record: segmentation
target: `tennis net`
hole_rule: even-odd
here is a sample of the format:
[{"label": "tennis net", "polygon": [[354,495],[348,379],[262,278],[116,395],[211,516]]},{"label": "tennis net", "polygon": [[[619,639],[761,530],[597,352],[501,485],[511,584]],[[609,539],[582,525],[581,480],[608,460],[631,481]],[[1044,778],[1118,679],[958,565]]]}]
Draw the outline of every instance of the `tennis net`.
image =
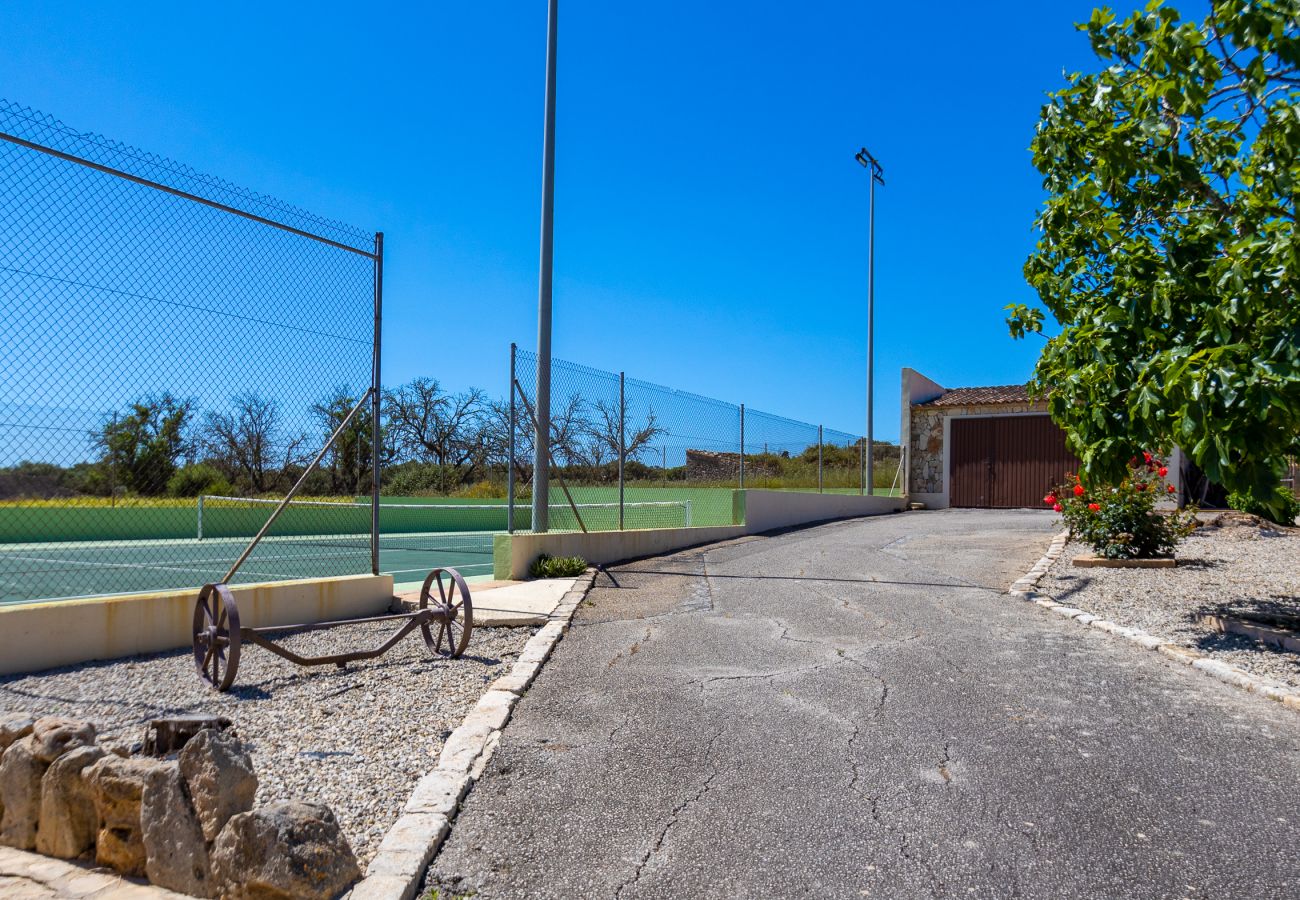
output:
[{"label": "tennis net", "polygon": [[[379,547],[422,549],[410,547],[412,535],[428,536],[464,533],[496,533],[508,531],[509,507],[503,503],[381,503],[379,509]],[[317,500],[291,500],[275,523],[271,534],[282,536],[369,536],[372,512],[370,503]],[[273,499],[202,495],[196,505],[196,537],[203,539],[251,536],[259,530],[281,502]],[[623,506],[623,527],[628,529],[652,527],[686,527],[692,524],[691,500],[630,502]],[[619,529],[619,503],[575,503],[582,524],[590,531]],[[555,530],[581,530],[573,509],[567,504],[550,505],[550,529]],[[514,507],[514,530],[529,531],[531,511],[526,505]]]}]

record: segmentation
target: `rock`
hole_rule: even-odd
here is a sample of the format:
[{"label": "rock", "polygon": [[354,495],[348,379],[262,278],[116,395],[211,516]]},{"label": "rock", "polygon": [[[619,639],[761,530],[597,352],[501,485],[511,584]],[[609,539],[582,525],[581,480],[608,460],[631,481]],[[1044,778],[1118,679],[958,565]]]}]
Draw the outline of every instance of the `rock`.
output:
[{"label": "rock", "polygon": [[34,717],[26,713],[16,712],[0,713],[0,755],[4,752],[9,746],[32,732],[35,721]]},{"label": "rock", "polygon": [[145,872],[145,854],[140,822],[141,803],[145,779],[150,772],[168,765],[161,761],[143,757],[125,758],[110,754],[97,761],[84,774],[91,788],[99,827],[96,840],[96,861],[126,875],[143,876]]},{"label": "rock", "polygon": [[272,804],[233,816],[218,837],[212,851],[212,864],[224,897],[233,900],[291,897],[306,900],[326,900],[337,895],[361,875],[357,861],[331,810],[325,805],[291,801]]},{"label": "rock", "polygon": [[0,806],[3,810],[3,816],[0,820],[0,843],[22,850],[33,850],[35,846],[40,807],[41,779],[47,767],[36,755],[34,736],[29,734],[8,747],[0,759]]},{"label": "rock", "polygon": [[35,752],[39,760],[48,765],[68,751],[93,744],[96,736],[96,728],[90,724],[60,717],[42,717],[34,723],[32,735],[35,741]]},{"label": "rock", "polygon": [[94,848],[98,820],[90,787],[85,778],[85,770],[106,754],[100,747],[92,745],[77,748],[58,758],[46,771],[41,783],[39,823],[35,846],[38,853],[65,859],[74,859]]},{"label": "rock", "polygon": [[179,765],[205,838],[209,842],[215,840],[232,816],[252,809],[258,783],[250,755],[233,732],[208,729],[200,731],[185,744],[179,755]]},{"label": "rock", "polygon": [[177,764],[172,762],[147,773],[142,796],[140,818],[146,860],[145,871],[150,882],[161,887],[198,897],[215,897],[218,885],[213,878],[208,850],[197,816]]}]

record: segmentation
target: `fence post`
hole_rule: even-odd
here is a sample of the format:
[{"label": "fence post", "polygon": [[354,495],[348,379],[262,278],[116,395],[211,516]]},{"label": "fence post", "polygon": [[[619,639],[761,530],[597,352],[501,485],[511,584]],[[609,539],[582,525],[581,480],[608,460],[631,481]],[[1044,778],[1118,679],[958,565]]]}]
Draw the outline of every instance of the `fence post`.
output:
[{"label": "fence post", "polygon": [[626,414],[625,391],[625,372],[619,372],[619,440],[618,471],[619,493],[619,530],[624,530],[625,461],[625,432]]},{"label": "fence post", "polygon": [[745,481],[745,405],[740,403],[739,454],[739,485],[740,489],[744,489]]},{"label": "fence post", "polygon": [[381,431],[381,339],[384,238],[383,232],[376,232],[374,240],[374,302],[372,395],[371,400],[372,436],[371,566],[373,575],[378,575],[380,571],[379,544],[382,440]]},{"label": "fence post", "polygon": [[515,434],[516,424],[515,391],[516,369],[516,345],[513,341],[510,345],[509,372],[509,420],[507,489],[508,499],[507,505],[508,513],[507,533],[513,533],[515,525]]},{"label": "fence post", "polygon": [[865,465],[863,452],[865,443],[865,439],[859,439],[858,443],[859,453],[859,471],[860,495],[865,495]]},{"label": "fence post", "polygon": [[818,428],[818,492],[823,493],[823,426],[819,425]]},{"label": "fence post", "polygon": [[[109,468],[110,507],[115,507],[116,496],[117,492],[116,487],[116,454],[112,445],[108,444],[107,450],[108,454]],[[112,422],[110,434],[115,440],[117,436],[117,428],[118,414],[116,410],[112,414]]]}]

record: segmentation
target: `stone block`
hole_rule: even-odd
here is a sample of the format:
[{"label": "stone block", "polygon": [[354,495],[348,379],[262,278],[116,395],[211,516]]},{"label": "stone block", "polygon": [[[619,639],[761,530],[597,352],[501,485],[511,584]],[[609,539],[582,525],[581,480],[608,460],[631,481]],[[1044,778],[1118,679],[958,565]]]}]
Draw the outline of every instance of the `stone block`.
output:
[{"label": "stone block", "polygon": [[34,723],[32,734],[34,741],[34,751],[38,759],[48,765],[68,751],[93,744],[96,736],[96,729],[91,724],[61,717],[42,717]]},{"label": "stone block", "polygon": [[466,717],[465,724],[479,724],[490,730],[498,730],[504,727],[509,720],[514,703],[518,700],[517,695],[506,691],[488,690],[479,699],[476,705]]},{"label": "stone block", "polygon": [[146,874],[146,861],[141,824],[141,804],[145,781],[150,772],[168,765],[163,761],[141,757],[124,758],[110,754],[91,765],[85,774],[93,796],[99,827],[96,839],[96,861],[126,875],[142,877]]},{"label": "stone block", "polygon": [[172,762],[147,773],[141,803],[141,830],[146,860],[146,875],[151,883],[167,889],[198,897],[215,897],[219,887],[213,876],[209,853],[200,823],[177,763]]},{"label": "stone block", "polygon": [[258,783],[251,757],[233,731],[202,730],[186,743],[179,755],[179,767],[195,809],[206,840],[213,841],[233,815],[252,810]]},{"label": "stone block", "polygon": [[40,811],[41,780],[48,766],[36,756],[36,742],[33,735],[29,734],[8,747],[0,759],[0,808],[3,812],[0,822],[0,843],[21,850],[34,850]]},{"label": "stone block", "polygon": [[0,713],[0,754],[18,740],[32,733],[35,721],[34,717],[29,714],[21,712]]},{"label": "stone block", "polygon": [[434,770],[421,779],[407,801],[405,812],[443,815],[449,818],[454,814],[460,802],[468,791],[471,781],[467,775],[441,770]]},{"label": "stone block", "polygon": [[361,876],[357,861],[331,810],[325,805],[291,801],[272,804],[233,816],[222,830],[213,847],[211,856],[215,876],[222,887],[222,897],[231,900],[259,900],[283,897],[298,900],[331,900]]},{"label": "stone block", "polygon": [[417,878],[421,875],[449,830],[449,820],[443,815],[422,813],[406,813],[397,820],[384,837],[366,875],[398,875],[409,874]]},{"label": "stone block", "polygon": [[438,766],[440,770],[464,774],[468,772],[474,761],[482,751],[492,730],[480,725],[462,724],[449,736],[441,752]]},{"label": "stone block", "polygon": [[36,840],[36,851],[42,854],[64,859],[75,859],[94,849],[98,819],[90,786],[85,776],[87,769],[107,754],[101,747],[91,745],[76,748],[60,757],[49,766],[42,779],[39,824]]}]

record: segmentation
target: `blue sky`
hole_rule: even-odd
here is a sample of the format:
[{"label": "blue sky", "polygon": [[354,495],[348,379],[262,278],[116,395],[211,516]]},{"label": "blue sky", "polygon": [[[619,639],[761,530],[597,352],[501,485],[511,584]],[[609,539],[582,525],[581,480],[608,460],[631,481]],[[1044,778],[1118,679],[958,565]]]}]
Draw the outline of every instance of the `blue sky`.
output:
[{"label": "blue sky", "polygon": [[[1090,14],[1091,2],[930,3],[617,3],[565,0],[561,11],[557,135],[554,353],[562,358],[855,433],[864,429],[867,178],[852,155],[864,143],[883,161],[888,185],[877,194],[877,436],[897,438],[899,368],[911,365],[949,386],[1023,381],[1040,345],[1009,340],[1001,306],[1033,298],[1021,275],[1042,190],[1027,149],[1045,92],[1062,85],[1062,69],[1096,68],[1085,38],[1071,26]],[[458,4],[97,4],[46,2],[5,5],[0,95],[325,216],[386,233],[385,383],[431,374],[453,390],[474,385],[504,395],[508,344],[535,345],[546,2],[477,0]]]}]

